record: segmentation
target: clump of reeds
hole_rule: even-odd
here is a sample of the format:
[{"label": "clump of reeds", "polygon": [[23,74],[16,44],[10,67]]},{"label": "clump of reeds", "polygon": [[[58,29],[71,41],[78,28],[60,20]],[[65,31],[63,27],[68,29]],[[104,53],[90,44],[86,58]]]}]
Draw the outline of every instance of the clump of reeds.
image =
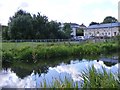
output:
[{"label": "clump of reeds", "polygon": [[96,70],[94,66],[90,67],[89,67],[88,71],[84,71],[82,74],[83,80],[84,78],[84,84],[83,82],[82,88],[118,88],[119,84],[117,79],[116,78],[112,73],[113,72],[108,72],[104,69],[106,68],[102,68],[102,71],[98,70]]}]

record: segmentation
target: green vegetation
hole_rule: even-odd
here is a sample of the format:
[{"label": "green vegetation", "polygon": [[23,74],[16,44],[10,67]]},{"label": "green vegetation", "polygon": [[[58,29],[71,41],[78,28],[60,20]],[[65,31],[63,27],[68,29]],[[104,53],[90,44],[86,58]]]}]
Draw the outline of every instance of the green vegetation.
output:
[{"label": "green vegetation", "polygon": [[119,21],[114,17],[110,16],[106,16],[108,17],[105,17],[102,23],[114,23]]},{"label": "green vegetation", "polygon": [[81,89],[96,88],[119,88],[119,81],[117,75],[116,76],[111,73],[113,72],[109,72],[109,74],[105,69],[104,67],[102,70],[103,71],[97,71],[94,67],[94,66],[91,67],[90,68],[89,66],[88,71],[84,71],[84,73],[82,73],[83,83],[79,81],[74,82],[73,80],[66,77],[65,76],[64,80],[62,80],[59,78],[60,79],[55,79],[53,78],[52,82],[48,84],[47,85],[47,80],[44,80],[44,83],[41,83],[40,87],[43,88],[72,88],[76,89],[75,88],[77,89],[81,87]]},{"label": "green vegetation", "polygon": [[10,17],[9,21],[8,26],[2,26],[2,37],[3,35],[2,39],[5,40],[23,40],[40,39],[66,39],[70,38],[71,29],[70,24],[66,23],[64,25],[62,30],[61,28],[61,23],[56,21],[50,20],[52,21],[49,21],[47,16],[43,15],[42,16],[39,12],[36,16],[36,14],[33,14],[33,15],[28,12],[27,12],[23,10],[19,10],[13,15],[15,16]]},{"label": "green vegetation", "polygon": [[[27,74],[32,72],[33,68],[35,69],[35,71],[40,73],[45,72],[46,74],[47,70],[47,67],[42,64],[43,63],[48,65],[47,61],[52,61],[53,58],[65,57],[72,56],[78,56],[80,57],[84,55],[89,56],[96,56],[102,54],[114,52],[119,48],[117,43],[113,42],[99,43],[78,43],[79,44],[62,42],[60,43],[35,43],[30,42],[16,43],[12,43],[8,42],[10,43],[2,43],[3,49],[2,47],[3,62],[5,61],[9,62],[9,65],[10,64],[14,63],[13,67],[16,68],[16,67],[23,72],[22,74],[19,72],[16,73],[22,77],[22,78]],[[103,73],[99,71],[99,72],[96,71],[94,67],[90,68],[89,68],[87,72],[85,71],[82,75],[84,82],[81,86],[83,89],[86,88],[117,88],[119,87],[118,82],[115,78],[112,73],[107,73],[104,68],[103,71]],[[51,85],[47,85],[47,80],[43,80],[45,81],[41,83],[40,87],[45,88],[49,87],[50,88],[78,88],[80,83],[79,82],[75,82],[74,84],[74,81],[67,78],[65,78],[64,81],[56,79],[52,79],[54,80],[49,84],[53,84]],[[33,61],[35,62],[39,61],[43,61],[45,62],[41,62],[34,65],[34,64],[30,64],[31,63],[33,63]],[[40,67],[45,69],[45,71],[44,71],[41,69],[38,68]],[[57,59],[53,62],[56,63]],[[25,71],[28,70],[28,72],[24,72],[23,71]],[[45,59],[46,59],[46,61],[42,60]],[[26,64],[29,62],[29,65]],[[8,63],[6,64],[7,65],[8,65]],[[59,60],[58,62],[60,62]],[[68,62],[67,60],[66,62]],[[41,63],[41,67],[40,65]],[[49,66],[51,66],[50,64]],[[33,67],[31,67],[32,65]],[[36,67],[37,65],[38,67]],[[25,63],[22,63],[23,62]]]},{"label": "green vegetation", "polygon": [[115,76],[111,73],[113,72],[107,72],[104,67],[101,72],[100,70],[97,71],[94,67],[93,65],[92,67],[87,70],[89,71],[87,71],[82,74],[82,76],[84,80],[84,84],[81,86],[84,88],[118,88],[119,86],[118,77]]},{"label": "green vegetation", "polygon": [[114,23],[119,21],[114,17],[110,16],[108,16],[104,18],[103,22],[99,23],[98,22],[94,22],[92,21],[89,25],[89,26],[93,25],[97,25],[102,23],[103,24],[110,23]]},{"label": "green vegetation", "polygon": [[92,55],[97,55],[113,52],[117,52],[115,51],[119,48],[118,47],[116,43],[86,43],[82,44],[81,42],[81,44],[63,43],[65,44],[61,43],[47,43],[49,44],[45,43],[29,43],[25,42],[23,43],[16,43],[18,44],[12,43],[3,43],[2,53],[3,57],[3,60],[26,60],[30,61],[30,60],[34,61],[42,59],[51,59],[61,57],[75,56]]},{"label": "green vegetation", "polygon": [[[25,39],[23,40],[38,39],[69,39],[71,38],[71,34],[72,30],[71,23],[64,23],[64,25],[61,24],[61,22],[53,21],[54,20],[49,21],[47,16],[43,15],[40,15],[42,14],[38,12],[37,14],[33,14],[33,15],[30,13],[23,10],[19,10],[11,17],[10,18],[8,24],[8,26],[2,26],[2,39],[5,40],[21,40]],[[102,23],[109,23],[118,22],[117,19],[111,16],[106,16]],[[79,28],[77,31],[77,36],[82,35],[83,37],[83,30]],[[98,24],[100,23],[92,22],[91,21],[90,25]]]}]

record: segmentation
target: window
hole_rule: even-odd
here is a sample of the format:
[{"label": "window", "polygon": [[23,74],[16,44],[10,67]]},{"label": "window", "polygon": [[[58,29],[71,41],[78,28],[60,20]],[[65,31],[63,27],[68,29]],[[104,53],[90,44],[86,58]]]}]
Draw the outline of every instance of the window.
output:
[{"label": "window", "polygon": [[99,31],[97,31],[97,34],[99,34]]},{"label": "window", "polygon": [[107,33],[104,34],[107,36]]},{"label": "window", "polygon": [[117,34],[117,32],[114,32],[114,36],[118,35]]},{"label": "window", "polygon": [[91,33],[88,34],[91,35]]}]

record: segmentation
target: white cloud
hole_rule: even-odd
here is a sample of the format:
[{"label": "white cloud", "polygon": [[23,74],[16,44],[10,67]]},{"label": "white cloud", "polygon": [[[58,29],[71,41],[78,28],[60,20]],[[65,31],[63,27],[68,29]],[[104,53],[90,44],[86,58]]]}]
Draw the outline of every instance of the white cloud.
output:
[{"label": "white cloud", "polygon": [[106,66],[103,61],[101,61],[97,62],[96,60],[88,62],[89,61],[83,60],[85,61],[81,61],[76,63],[72,63],[69,65],[61,65],[53,68],[49,68],[49,72],[47,74],[51,73],[53,71],[58,71],[54,73],[58,74],[57,73],[57,72],[60,73],[68,73],[70,76],[71,74],[71,76],[74,81],[78,81],[83,80],[81,76],[81,74],[82,72],[87,70],[87,69],[93,65],[94,65],[95,69],[98,70],[102,71],[103,70],[102,67],[104,67],[107,71],[108,72],[113,71],[111,72],[115,74],[117,72],[118,68],[118,64],[115,65],[110,67]]},{"label": "white cloud", "polygon": [[12,72],[9,68],[7,71],[2,70],[1,72],[0,70],[0,88],[6,87],[7,88],[35,88],[35,82],[32,78],[31,76],[28,76],[23,79],[19,78],[16,74],[17,73]]},{"label": "white cloud", "polygon": [[[108,15],[112,15],[116,17],[117,19],[117,10],[118,0],[87,0],[89,1],[81,0],[16,0],[0,0],[0,11],[2,11],[2,13],[0,15],[0,23],[5,24],[7,24],[9,17],[14,15],[15,12],[20,8],[25,10],[33,14],[37,14],[35,13],[40,12],[45,15],[48,16],[49,19],[56,20],[62,22],[74,22],[79,24],[84,23],[87,25],[92,21],[96,21],[97,19],[97,22],[101,22],[107,14]],[[100,16],[99,18],[97,17]]]}]

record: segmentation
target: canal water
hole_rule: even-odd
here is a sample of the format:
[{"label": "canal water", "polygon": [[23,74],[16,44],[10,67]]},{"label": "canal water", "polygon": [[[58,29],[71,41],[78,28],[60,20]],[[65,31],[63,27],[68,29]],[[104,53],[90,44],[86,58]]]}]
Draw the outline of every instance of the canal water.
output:
[{"label": "canal water", "polygon": [[105,68],[107,72],[111,72],[110,71],[115,75],[118,74],[118,60],[117,56],[109,56],[111,57],[101,56],[103,57],[98,57],[94,59],[95,58],[83,58],[85,57],[79,58],[64,58],[66,59],[61,58],[54,60],[42,60],[35,62],[20,61],[16,61],[10,62],[6,60],[7,61],[3,61],[3,67],[1,71],[0,69],[0,88],[40,88],[40,87],[46,80],[46,85],[47,85],[51,84],[54,79],[60,80],[64,80],[66,77],[69,81],[70,79],[74,81],[74,82],[78,82],[82,83],[83,81],[81,75],[83,71],[87,71],[88,68],[92,66],[94,66],[97,70],[102,71],[102,68]]}]

